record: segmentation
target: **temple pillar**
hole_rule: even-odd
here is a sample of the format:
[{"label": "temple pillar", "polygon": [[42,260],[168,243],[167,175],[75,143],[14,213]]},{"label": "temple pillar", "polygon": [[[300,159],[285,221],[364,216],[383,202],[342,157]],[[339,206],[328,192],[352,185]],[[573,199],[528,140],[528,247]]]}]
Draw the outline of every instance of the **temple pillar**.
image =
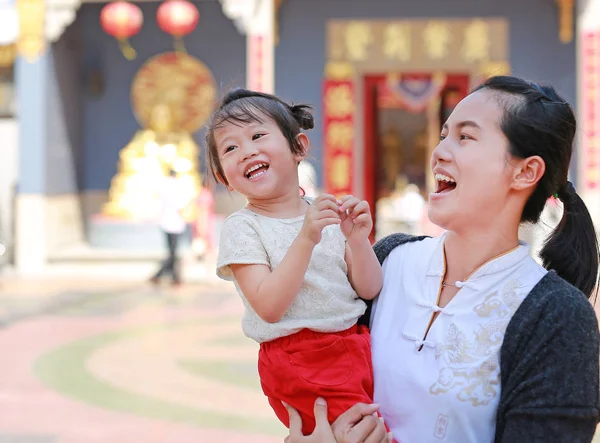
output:
[{"label": "temple pillar", "polygon": [[16,60],[15,79],[18,101],[19,139],[19,180],[17,189],[15,215],[15,266],[20,273],[34,273],[42,270],[47,260],[46,201],[47,123],[46,113],[47,109],[48,85],[47,75],[49,56],[47,51],[31,63],[20,57]]},{"label": "temple pillar", "polygon": [[274,55],[276,40],[276,24],[277,10],[282,0],[220,0],[226,16],[233,20],[239,32],[246,35],[246,88],[253,90],[269,93],[274,93]]}]

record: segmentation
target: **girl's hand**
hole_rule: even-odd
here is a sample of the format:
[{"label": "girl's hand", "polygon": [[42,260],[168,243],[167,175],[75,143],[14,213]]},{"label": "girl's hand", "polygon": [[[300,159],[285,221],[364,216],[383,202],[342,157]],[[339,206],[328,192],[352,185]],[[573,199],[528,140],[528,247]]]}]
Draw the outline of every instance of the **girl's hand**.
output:
[{"label": "girl's hand", "polygon": [[380,407],[375,404],[370,404],[358,403],[338,417],[332,425],[332,429],[334,433],[337,443],[393,443],[391,432],[388,433],[383,423],[383,418],[377,417],[376,412]]},{"label": "girl's hand", "polygon": [[301,417],[295,409],[288,405],[286,405],[289,414],[290,420],[289,436],[285,438],[284,443],[337,443],[327,418],[327,406],[324,399],[319,398],[315,401],[314,410],[316,424],[314,432],[308,436],[303,436],[302,431],[302,424]]},{"label": "girl's hand", "polygon": [[339,210],[341,221],[341,230],[349,242],[368,239],[373,227],[373,222],[371,216],[369,205],[366,201],[362,201],[351,195],[343,196],[339,201]]},{"label": "girl's hand", "polygon": [[322,194],[308,207],[305,217],[304,223],[301,230],[300,235],[307,239],[314,245],[318,244],[321,240],[322,235],[322,231],[327,225],[340,224],[341,221],[337,201],[334,196],[326,194]]}]

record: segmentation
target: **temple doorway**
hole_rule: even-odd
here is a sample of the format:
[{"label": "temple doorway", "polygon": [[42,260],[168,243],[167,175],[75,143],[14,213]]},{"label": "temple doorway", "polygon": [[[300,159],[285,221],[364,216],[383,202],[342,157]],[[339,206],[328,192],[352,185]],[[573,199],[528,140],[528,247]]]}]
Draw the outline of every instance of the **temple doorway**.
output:
[{"label": "temple doorway", "polygon": [[369,75],[364,77],[365,105],[365,146],[364,183],[366,198],[372,208],[375,225],[374,238],[378,239],[395,232],[421,234],[427,231],[428,220],[426,214],[428,193],[432,191],[433,182],[429,165],[431,154],[437,143],[442,125],[457,104],[467,93],[469,82],[469,74],[409,73],[390,73],[382,75]]}]

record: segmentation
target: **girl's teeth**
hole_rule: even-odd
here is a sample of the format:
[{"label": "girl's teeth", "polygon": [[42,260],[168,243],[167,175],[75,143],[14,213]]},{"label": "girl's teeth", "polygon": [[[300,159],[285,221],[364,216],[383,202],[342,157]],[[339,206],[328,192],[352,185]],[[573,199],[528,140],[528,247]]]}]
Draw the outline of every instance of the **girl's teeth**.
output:
[{"label": "girl's teeth", "polygon": [[266,171],[261,171],[255,174],[251,174],[249,178],[251,179],[256,178],[263,175],[265,172]]}]

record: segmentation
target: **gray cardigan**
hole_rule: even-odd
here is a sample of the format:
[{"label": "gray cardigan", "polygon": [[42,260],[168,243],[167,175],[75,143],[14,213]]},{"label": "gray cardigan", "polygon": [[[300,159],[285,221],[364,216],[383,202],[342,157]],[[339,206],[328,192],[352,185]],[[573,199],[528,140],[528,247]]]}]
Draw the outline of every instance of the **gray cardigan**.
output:
[{"label": "gray cardigan", "polygon": [[[551,270],[532,290],[515,313],[508,325],[500,354],[501,368],[501,396],[497,414],[495,443],[588,443],[592,441],[596,426],[600,420],[599,361],[599,331],[595,312],[585,296]],[[425,239],[398,233],[385,238],[375,244],[374,248],[381,264],[393,249],[407,243]],[[360,322],[369,325],[371,303]]]}]

